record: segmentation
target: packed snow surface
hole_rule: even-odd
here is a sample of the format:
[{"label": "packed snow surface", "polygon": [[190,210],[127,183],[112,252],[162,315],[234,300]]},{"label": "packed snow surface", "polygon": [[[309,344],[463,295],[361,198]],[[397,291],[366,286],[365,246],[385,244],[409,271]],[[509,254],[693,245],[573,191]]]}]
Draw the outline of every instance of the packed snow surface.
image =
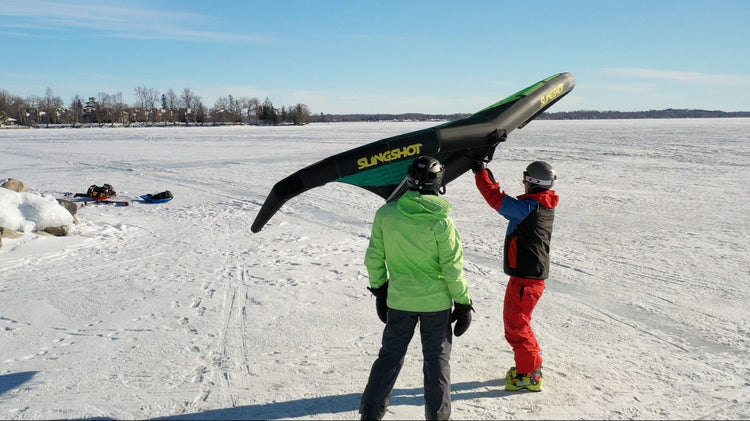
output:
[{"label": "packed snow surface", "polygon": [[[431,126],[436,123],[367,123],[313,124],[301,127],[135,128],[0,130],[0,177],[21,179],[35,198],[58,197],[84,191],[91,185],[113,184],[121,199],[170,190],[175,198],[167,204],[89,205],[80,209],[73,237],[49,237],[27,232],[19,239],[4,238],[0,253],[0,418],[354,419],[371,365],[378,352],[383,325],[377,317],[363,262],[373,216],[383,200],[365,190],[334,182],[290,200],[257,235],[249,228],[272,185],[293,172],[327,156],[386,137]],[[552,272],[532,323],[544,352],[544,392],[505,392],[503,377],[514,361],[502,331],[502,300],[507,279],[502,270],[502,250],[506,221],[485,204],[469,173],[448,185],[446,197],[454,206],[452,215],[464,242],[466,274],[476,311],[470,330],[454,342],[452,361],[453,419],[748,419],[750,410],[750,119],[704,119],[700,120],[535,121],[500,145],[490,167],[509,194],[521,194],[521,172],[533,160],[548,160],[559,174],[555,188],[561,198],[552,235]],[[419,419],[423,417],[421,357],[417,332],[394,391],[386,419]],[[4,201],[0,213],[25,225],[34,222],[15,196]],[[44,211],[39,202],[27,211]]]}]

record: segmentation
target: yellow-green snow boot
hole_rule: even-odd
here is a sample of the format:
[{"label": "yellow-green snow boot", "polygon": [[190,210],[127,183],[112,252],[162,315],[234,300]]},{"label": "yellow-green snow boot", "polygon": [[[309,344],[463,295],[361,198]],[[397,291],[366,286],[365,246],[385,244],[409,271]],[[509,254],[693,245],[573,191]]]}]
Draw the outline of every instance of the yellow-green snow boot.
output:
[{"label": "yellow-green snow boot", "polygon": [[506,384],[505,389],[509,391],[517,391],[523,389],[537,392],[542,390],[543,377],[542,376],[541,368],[529,373],[517,373],[516,368],[512,367],[506,374]]}]

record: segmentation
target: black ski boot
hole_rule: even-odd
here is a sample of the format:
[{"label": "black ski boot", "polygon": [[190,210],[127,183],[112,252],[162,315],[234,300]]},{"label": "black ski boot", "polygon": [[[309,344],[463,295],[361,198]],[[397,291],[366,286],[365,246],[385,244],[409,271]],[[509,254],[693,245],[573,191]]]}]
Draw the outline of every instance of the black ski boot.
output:
[{"label": "black ski boot", "polygon": [[379,421],[385,416],[386,409],[385,405],[380,405],[372,406],[374,405],[369,405],[363,402],[360,407],[359,413],[361,414],[361,420],[364,421],[372,421],[370,420]]}]

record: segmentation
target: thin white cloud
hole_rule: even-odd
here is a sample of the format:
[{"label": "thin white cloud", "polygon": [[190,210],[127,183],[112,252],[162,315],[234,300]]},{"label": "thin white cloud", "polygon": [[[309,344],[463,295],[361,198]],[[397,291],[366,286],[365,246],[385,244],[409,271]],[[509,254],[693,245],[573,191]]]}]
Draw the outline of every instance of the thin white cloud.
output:
[{"label": "thin white cloud", "polygon": [[387,94],[371,94],[365,93],[355,94],[336,92],[321,93],[316,99],[320,101],[316,103],[303,100],[298,102],[306,103],[314,112],[339,113],[390,113],[394,114],[407,113],[446,114],[459,113],[472,113],[496,102],[502,98],[494,97],[466,96],[411,95]]},{"label": "thin white cloud", "polygon": [[652,92],[659,89],[659,85],[655,83],[588,83],[584,82],[576,85],[576,90],[609,91],[626,93],[627,94],[639,94]]},{"label": "thin white cloud", "polygon": [[715,74],[694,72],[660,70],[656,69],[634,68],[605,68],[604,71],[620,76],[632,78],[666,80],[687,83],[691,83],[716,86],[746,86],[750,85],[750,75]]},{"label": "thin white cloud", "polygon": [[135,39],[158,39],[215,42],[261,43],[273,41],[269,36],[196,29],[221,24],[213,17],[173,10],[159,10],[152,7],[133,7],[90,0],[61,2],[42,0],[6,0],[0,10],[0,16],[7,16],[24,19],[22,23],[12,23],[0,24],[0,27],[20,29],[24,27],[30,30],[61,31],[78,28],[96,31],[98,36],[105,36]]}]

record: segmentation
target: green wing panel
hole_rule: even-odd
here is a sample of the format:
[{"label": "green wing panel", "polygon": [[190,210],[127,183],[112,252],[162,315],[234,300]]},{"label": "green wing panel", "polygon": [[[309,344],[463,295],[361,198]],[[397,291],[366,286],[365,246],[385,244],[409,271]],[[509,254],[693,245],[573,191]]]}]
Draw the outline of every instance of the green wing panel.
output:
[{"label": "green wing panel", "polygon": [[275,184],[260,210],[251,228],[252,232],[258,232],[282,206],[289,199],[310,189],[334,181],[343,182],[366,189],[388,200],[399,197],[405,188],[402,182],[407,174],[408,167],[415,158],[422,155],[432,156],[441,161],[447,168],[443,183],[447,184],[468,171],[477,159],[491,159],[495,149],[514,129],[523,127],[571,91],[575,85],[575,79],[571,73],[557,73],[479,111],[464,119],[384,139],[334,155],[302,169]]}]

